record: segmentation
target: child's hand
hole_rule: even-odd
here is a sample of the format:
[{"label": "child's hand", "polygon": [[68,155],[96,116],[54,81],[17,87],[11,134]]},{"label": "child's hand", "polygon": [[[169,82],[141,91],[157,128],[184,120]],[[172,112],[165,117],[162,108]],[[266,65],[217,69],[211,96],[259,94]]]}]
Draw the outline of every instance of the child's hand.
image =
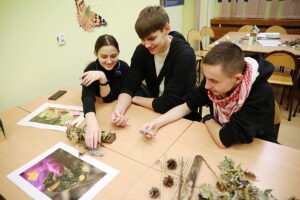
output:
[{"label": "child's hand", "polygon": [[112,123],[113,124],[116,126],[121,127],[123,127],[127,125],[127,122],[129,118],[127,118],[122,114],[118,111],[117,110],[113,112],[111,117]]},{"label": "child's hand", "polygon": [[97,80],[106,79],[106,78],[105,74],[101,71],[88,71],[84,73],[80,76],[79,80],[80,79],[82,79],[82,80],[81,84],[85,86],[89,86],[92,83]]},{"label": "child's hand", "polygon": [[143,127],[139,129],[140,133],[146,136],[147,137],[152,138],[156,136],[156,133],[158,129],[157,125],[152,121],[152,122],[147,123],[142,126]]}]

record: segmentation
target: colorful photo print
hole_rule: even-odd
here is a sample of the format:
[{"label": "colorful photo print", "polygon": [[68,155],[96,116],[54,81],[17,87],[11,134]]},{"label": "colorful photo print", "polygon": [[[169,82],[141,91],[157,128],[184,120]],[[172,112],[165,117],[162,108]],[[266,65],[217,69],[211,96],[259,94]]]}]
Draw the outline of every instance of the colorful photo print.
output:
[{"label": "colorful photo print", "polygon": [[56,104],[45,103],[40,107],[36,110],[27,116],[19,122],[17,124],[21,125],[37,127],[38,128],[42,128],[63,131],[65,131],[67,126],[70,124],[74,124],[76,123],[78,125],[82,122],[84,118],[83,114],[82,107],[70,106],[68,106]]},{"label": "colorful photo print", "polygon": [[78,110],[67,109],[65,108],[48,107],[43,111],[41,112],[30,120],[30,122],[35,122],[39,123],[46,124],[61,126],[66,126],[69,124],[70,124],[79,117],[82,112]]},{"label": "colorful photo print", "polygon": [[57,200],[70,199],[89,199],[94,196],[118,174],[118,171],[87,155],[85,155],[79,158],[77,150],[63,143],[60,143],[35,159],[26,164],[22,167],[8,175],[9,178],[22,189],[35,199],[53,199]]}]

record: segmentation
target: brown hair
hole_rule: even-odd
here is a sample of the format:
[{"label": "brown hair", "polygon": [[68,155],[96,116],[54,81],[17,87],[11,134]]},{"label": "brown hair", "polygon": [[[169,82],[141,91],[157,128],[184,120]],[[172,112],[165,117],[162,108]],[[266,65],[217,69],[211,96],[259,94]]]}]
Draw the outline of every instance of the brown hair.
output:
[{"label": "brown hair", "polygon": [[112,35],[104,34],[106,35],[99,36],[95,44],[94,48],[95,52],[98,52],[101,47],[106,46],[113,46],[118,50],[119,50],[119,46],[117,41]]},{"label": "brown hair", "polygon": [[221,65],[224,73],[225,73],[229,76],[231,76],[237,73],[243,73],[245,69],[245,66],[244,55],[240,47],[230,42],[221,42],[221,43],[213,47],[211,51],[207,53],[203,60],[203,64],[216,65]]},{"label": "brown hair", "polygon": [[164,9],[160,6],[150,6],[145,8],[141,11],[135,24],[135,29],[139,37],[142,39],[146,37],[153,32],[160,30],[162,31],[166,24],[169,23],[169,19],[168,15]]}]

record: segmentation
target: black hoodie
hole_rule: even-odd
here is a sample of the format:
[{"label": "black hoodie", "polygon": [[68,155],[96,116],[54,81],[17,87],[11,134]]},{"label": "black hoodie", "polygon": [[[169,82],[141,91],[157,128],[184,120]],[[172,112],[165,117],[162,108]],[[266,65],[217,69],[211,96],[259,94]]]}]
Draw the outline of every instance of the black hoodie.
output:
[{"label": "black hoodie", "polygon": [[[110,89],[110,93],[105,97],[102,97],[103,102],[107,103],[112,101],[118,98],[119,93],[123,83],[123,80],[129,68],[129,67],[125,61],[119,60],[118,66],[115,66],[113,70],[109,71],[102,67],[97,58],[97,60],[89,64],[84,71],[84,72],[91,71],[103,71],[106,77],[109,82]],[[82,86],[82,97],[81,97],[83,105],[84,114],[88,113],[89,112],[95,112],[95,106],[96,96],[100,98],[100,88],[99,81],[97,80],[93,82],[93,83],[86,87],[87,86]],[[116,75],[116,71],[118,71],[121,73],[117,74]]]},{"label": "black hoodie", "polygon": [[[155,112],[164,113],[170,109],[186,101],[188,92],[195,84],[196,80],[196,63],[194,50],[193,50],[180,33],[174,31],[169,33],[173,38],[170,45],[169,51],[159,76],[156,72],[154,59],[154,55],[152,54],[141,44],[137,46],[131,60],[131,67],[124,80],[124,86],[121,91],[121,93],[126,93],[133,97],[135,93],[140,87],[143,80],[145,80],[147,88],[154,99],[152,105]],[[164,77],[164,90],[161,96],[159,96],[159,88],[160,82]]]},{"label": "black hoodie", "polygon": [[[224,125],[219,134],[220,139],[224,146],[228,147],[235,143],[251,143],[254,137],[266,140],[272,142],[276,142],[274,127],[274,96],[272,87],[267,81],[274,69],[273,65],[267,61],[263,60],[261,54],[256,54],[250,56],[258,62],[259,67],[258,69],[259,75],[254,82],[248,97],[241,109],[237,112],[232,114],[229,122]],[[187,104],[190,109],[194,110],[198,107],[206,105],[210,106],[211,111],[213,110],[211,101],[207,95],[207,91],[205,88],[205,79],[199,87],[194,89],[190,92]]]}]

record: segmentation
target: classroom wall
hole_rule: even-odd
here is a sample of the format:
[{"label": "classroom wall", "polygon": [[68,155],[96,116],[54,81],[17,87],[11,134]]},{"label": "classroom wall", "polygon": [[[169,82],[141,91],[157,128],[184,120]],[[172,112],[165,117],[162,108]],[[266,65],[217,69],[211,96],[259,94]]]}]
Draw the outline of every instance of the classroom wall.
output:
[{"label": "classroom wall", "polygon": [[[85,0],[86,3],[91,6],[91,10],[99,14],[108,22],[108,26],[97,28],[92,32],[87,32],[80,28],[76,18],[76,9],[74,0],[43,0],[39,1],[33,0],[20,1],[16,0],[1,0],[0,5],[0,18],[1,30],[0,45],[0,89],[1,93],[0,104],[0,112],[23,103],[29,100],[60,87],[68,85],[73,87],[80,88],[80,83],[78,78],[87,64],[95,59],[93,52],[94,43],[98,36],[106,33],[114,35],[119,42],[120,48],[120,58],[129,63],[132,54],[136,46],[140,41],[134,30],[134,23],[140,11],[146,6],[159,4],[159,0],[133,0],[129,1],[119,0]],[[172,28],[181,32],[182,20],[182,7],[166,8],[170,16]],[[59,33],[65,33],[66,37],[66,45],[62,46],[58,46],[56,36]]]}]

